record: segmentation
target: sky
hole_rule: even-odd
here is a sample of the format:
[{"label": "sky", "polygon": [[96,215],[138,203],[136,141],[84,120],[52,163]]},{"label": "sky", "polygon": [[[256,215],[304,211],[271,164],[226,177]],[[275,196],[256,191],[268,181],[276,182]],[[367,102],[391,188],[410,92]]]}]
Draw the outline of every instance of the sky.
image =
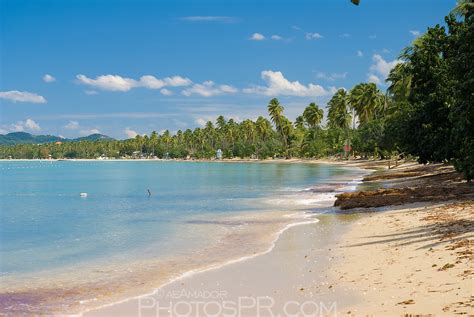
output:
[{"label": "sky", "polygon": [[195,129],[220,115],[239,121],[267,115],[266,107],[270,98],[277,97],[285,108],[284,112],[292,121],[311,101],[323,108],[337,88],[349,89],[359,82],[375,82],[383,91],[387,87],[385,80],[390,69],[398,62],[399,52],[430,26],[441,23],[455,4],[455,0],[362,0],[359,6],[352,5],[349,0],[135,0],[55,0],[0,0],[0,134],[17,131],[73,137],[101,133],[120,139],[154,131]]}]

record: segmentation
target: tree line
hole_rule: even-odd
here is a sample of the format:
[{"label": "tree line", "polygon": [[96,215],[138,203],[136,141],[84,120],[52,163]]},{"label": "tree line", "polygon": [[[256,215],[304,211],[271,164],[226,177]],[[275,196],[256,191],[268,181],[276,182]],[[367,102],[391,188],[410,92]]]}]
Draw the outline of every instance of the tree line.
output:
[{"label": "tree line", "polygon": [[421,163],[434,162],[450,162],[470,180],[474,175],[474,5],[472,0],[460,2],[454,11],[445,18],[446,27],[438,25],[431,27],[400,53],[401,62],[392,69],[387,79],[389,86],[386,92],[382,92],[374,83],[359,83],[349,90],[338,89],[328,103],[326,121],[322,107],[311,102],[293,122],[284,115],[284,106],[275,97],[267,104],[268,118],[260,116],[254,121],[249,119],[239,122],[219,116],[215,122],[208,121],[204,127],[189,129],[172,134],[167,130],[160,134],[156,132],[126,140],[69,142],[60,144],[25,144],[10,146],[0,146],[0,158],[96,158],[102,155],[113,158],[130,157],[185,158],[209,159],[215,157],[217,149],[221,149],[224,158],[254,158],[263,159],[271,157],[288,158],[292,157],[313,158],[332,156],[345,156],[344,148],[350,149],[350,156],[383,158],[401,154],[416,156]]}]

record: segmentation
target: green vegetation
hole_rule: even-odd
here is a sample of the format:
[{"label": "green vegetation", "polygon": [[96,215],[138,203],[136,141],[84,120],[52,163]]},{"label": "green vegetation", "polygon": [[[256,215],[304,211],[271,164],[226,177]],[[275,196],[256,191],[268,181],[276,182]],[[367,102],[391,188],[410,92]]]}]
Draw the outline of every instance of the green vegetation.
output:
[{"label": "green vegetation", "polygon": [[471,180],[474,176],[474,7],[472,1],[461,1],[453,12],[445,18],[446,26],[437,25],[429,29],[400,54],[401,62],[393,68],[387,80],[389,86],[386,92],[381,92],[374,83],[359,83],[350,90],[339,89],[328,103],[326,123],[322,126],[324,111],[315,103],[309,104],[301,115],[292,123],[284,114],[284,106],[275,98],[270,101],[267,107],[270,120],[260,116],[255,122],[249,119],[239,122],[219,116],[215,123],[209,122],[202,128],[180,131],[173,135],[167,130],[159,136],[156,132],[124,141],[107,140],[36,144],[0,145],[0,158],[45,158],[50,155],[54,158],[96,158],[102,155],[114,158],[125,157],[214,158],[217,149],[222,149],[224,158],[238,157],[243,158],[295,157],[314,158],[330,156],[344,156],[343,147],[351,148],[351,156],[383,158],[401,154],[417,156],[420,162],[451,162]]}]

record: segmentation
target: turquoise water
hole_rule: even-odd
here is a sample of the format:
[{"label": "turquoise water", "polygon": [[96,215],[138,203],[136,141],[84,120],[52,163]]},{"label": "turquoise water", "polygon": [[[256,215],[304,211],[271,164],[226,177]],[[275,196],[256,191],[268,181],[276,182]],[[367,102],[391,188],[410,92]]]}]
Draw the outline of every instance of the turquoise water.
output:
[{"label": "turquoise water", "polygon": [[[230,217],[237,218],[241,215],[262,215],[275,211],[286,212],[296,210],[310,212],[320,207],[322,202],[333,198],[335,188],[342,188],[345,182],[361,175],[360,171],[341,167],[315,164],[249,163],[148,161],[132,162],[104,162],[62,161],[47,162],[31,161],[0,161],[1,190],[0,195],[0,276],[14,286],[17,275],[42,276],[49,271],[58,271],[72,267],[86,267],[92,263],[104,265],[126,263],[130,261],[182,256],[213,243],[231,229],[245,224],[224,221]],[[87,197],[81,197],[80,193],[87,193]],[[36,282],[41,283],[41,277]]]}]

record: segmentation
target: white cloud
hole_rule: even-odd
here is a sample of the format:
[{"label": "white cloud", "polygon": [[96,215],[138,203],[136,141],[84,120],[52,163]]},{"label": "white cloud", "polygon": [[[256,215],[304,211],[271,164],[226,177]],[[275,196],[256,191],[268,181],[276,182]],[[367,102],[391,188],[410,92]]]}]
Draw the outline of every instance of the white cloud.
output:
[{"label": "white cloud", "polygon": [[372,83],[379,84],[381,83],[381,80],[377,75],[373,74],[368,74],[368,76],[367,80]]},{"label": "white cloud", "polygon": [[38,131],[42,130],[38,123],[33,120],[29,118],[28,118],[24,121],[18,121],[15,123],[10,124],[6,125],[2,125],[0,128],[0,133],[19,132],[28,131],[32,132],[33,131]]},{"label": "white cloud", "polygon": [[307,40],[320,39],[324,37],[322,35],[318,33],[313,33],[309,32],[305,34],[305,37]]},{"label": "white cloud", "polygon": [[80,74],[76,76],[76,77],[79,82],[83,84],[87,85],[104,90],[115,91],[128,91],[134,87],[138,87],[138,83],[136,80],[129,78],[125,78],[118,75],[102,75],[95,78],[97,79],[92,79],[85,76],[85,75]]},{"label": "white cloud", "polygon": [[95,128],[90,128],[92,129],[84,129],[79,131],[80,134],[84,136],[87,136],[93,134],[99,134],[101,133],[99,129]]},{"label": "white cloud", "polygon": [[45,98],[44,97],[37,94],[24,91],[18,91],[14,90],[12,91],[0,91],[0,99],[4,99],[9,100],[15,102],[21,102],[40,103],[45,103],[47,102]]},{"label": "white cloud", "polygon": [[411,30],[409,32],[415,37],[417,37],[422,33],[418,30]]},{"label": "white cloud", "polygon": [[272,35],[271,38],[273,40],[281,40],[284,38],[282,36],[278,35]]},{"label": "white cloud", "polygon": [[45,74],[42,79],[43,79],[44,82],[48,83],[55,82],[56,80],[56,78],[49,74]]},{"label": "white cloud", "polygon": [[182,91],[181,93],[186,96],[190,96],[194,94],[199,95],[205,97],[209,97],[217,95],[225,94],[230,93],[235,93],[239,90],[234,87],[229,85],[217,85],[212,81],[206,81],[201,84],[195,84],[191,87]]},{"label": "white cloud", "polygon": [[184,21],[191,22],[216,22],[231,23],[238,22],[239,19],[235,18],[236,17],[222,16],[188,16],[184,17],[179,18]]},{"label": "white cloud", "polygon": [[78,121],[75,121],[71,120],[63,127],[66,129],[71,130],[75,130],[79,129],[80,126]]},{"label": "white cloud", "polygon": [[207,120],[203,118],[196,118],[195,121],[195,123],[202,127],[204,127],[209,120]]},{"label": "white cloud", "polygon": [[133,130],[128,127],[124,130],[125,135],[129,138],[135,138],[139,133],[134,130]]},{"label": "white cloud", "polygon": [[26,129],[30,130],[37,131],[41,130],[40,126],[34,120],[27,118],[24,124],[24,125]]},{"label": "white cloud", "polygon": [[163,95],[168,96],[173,95],[173,92],[171,90],[164,88],[160,90],[160,93]]},{"label": "white cloud", "polygon": [[292,26],[292,29],[299,31],[302,31],[302,28],[298,26],[294,25],[296,26]]},{"label": "white cloud", "polygon": [[370,74],[376,74],[380,75],[381,79],[384,80],[386,79],[390,71],[393,67],[402,62],[399,60],[394,60],[389,62],[384,60],[381,55],[377,54],[374,54],[372,59],[374,63],[370,66]]},{"label": "white cloud", "polygon": [[346,78],[348,73],[347,72],[341,73],[333,73],[327,74],[324,72],[319,72],[316,74],[317,78],[323,79],[329,81],[334,81],[340,79],[344,79]]},{"label": "white cloud", "polygon": [[260,41],[265,40],[265,36],[263,34],[259,33],[255,33],[248,39],[256,41]]},{"label": "white cloud", "polygon": [[80,74],[76,76],[79,83],[91,86],[99,89],[111,91],[120,91],[125,92],[130,90],[133,88],[142,87],[150,89],[160,89],[167,86],[186,86],[191,84],[193,82],[188,78],[178,76],[168,77],[160,79],[150,75],[146,75],[137,80],[116,75],[103,75],[96,77],[96,79],[89,78],[84,75]]},{"label": "white cloud", "polygon": [[357,57],[363,57],[364,55],[362,51],[360,50],[358,50],[357,53]]},{"label": "white cloud", "polygon": [[87,95],[97,95],[98,93],[97,91],[93,90],[86,90],[83,92]]},{"label": "white cloud", "polygon": [[390,50],[386,48],[383,48],[382,50],[382,54],[383,53],[387,54],[390,53]]},{"label": "white cloud", "polygon": [[244,93],[255,94],[261,94],[269,96],[285,95],[290,96],[320,96],[327,95],[329,92],[320,85],[309,83],[311,84],[305,85],[301,84],[299,81],[295,81],[291,82],[285,78],[281,72],[277,71],[266,70],[261,72],[261,78],[266,82],[267,86],[256,86],[244,89],[243,90]]}]

